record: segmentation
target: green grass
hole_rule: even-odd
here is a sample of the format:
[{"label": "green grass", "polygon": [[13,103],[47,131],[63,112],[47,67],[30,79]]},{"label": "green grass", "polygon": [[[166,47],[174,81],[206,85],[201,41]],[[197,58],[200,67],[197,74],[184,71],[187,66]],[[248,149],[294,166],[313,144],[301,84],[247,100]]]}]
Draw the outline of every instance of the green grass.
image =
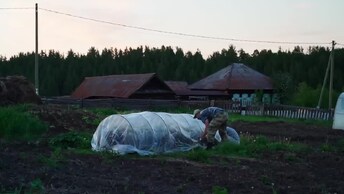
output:
[{"label": "green grass", "polygon": [[[234,113],[230,113],[229,116],[229,122],[241,121],[252,122],[283,122],[294,123],[313,124],[318,125],[326,127],[331,127],[332,125],[332,121],[317,120],[309,119],[295,119],[278,117],[268,116],[264,116],[244,115]],[[184,107],[179,107],[181,108],[167,109],[157,109],[153,111],[157,111],[175,113],[186,113],[193,114],[193,109],[188,108]]]},{"label": "green grass", "polygon": [[286,141],[285,142],[279,141],[272,141],[264,136],[241,136],[241,144],[235,144],[228,142],[221,143],[213,148],[209,150],[205,150],[202,148],[198,148],[191,150],[188,152],[182,152],[167,154],[167,156],[186,158],[190,160],[205,163],[211,163],[210,159],[215,156],[243,157],[252,158],[257,158],[261,157],[263,153],[284,152],[286,157],[285,159],[290,161],[294,161],[294,154],[308,153],[312,150],[307,146],[302,144],[291,143]]},{"label": "green grass", "polygon": [[63,153],[65,151],[60,148],[56,148],[50,155],[49,157],[41,155],[39,156],[38,160],[42,163],[49,166],[50,167],[56,167],[58,166],[60,162],[64,160],[64,156]]},{"label": "green grass", "polygon": [[196,150],[192,150],[189,152],[185,153],[185,157],[190,160],[206,163],[210,162],[209,159],[211,157],[212,153],[211,154],[208,150],[198,149],[194,149]]},{"label": "green grass", "polygon": [[277,141],[272,141],[264,136],[242,136],[240,144],[224,143],[219,144],[212,152],[217,155],[229,155],[249,157],[259,157],[261,153],[268,152],[277,152],[282,151],[294,153],[299,153],[308,152],[310,148],[305,145],[287,142]]},{"label": "green grass", "polygon": [[[143,112],[139,110],[117,109],[111,108],[91,108],[86,110],[89,111],[99,116],[104,118],[107,116],[114,114],[128,114],[138,112]],[[148,111],[156,112],[160,112],[175,113],[186,113],[193,114],[193,109],[188,108],[184,107],[181,107],[177,108],[154,108]]]},{"label": "green grass", "polygon": [[91,149],[91,144],[92,134],[83,132],[70,132],[66,133],[60,134],[56,136],[49,140],[49,145],[53,148],[61,148],[65,149],[69,148],[84,149]]},{"label": "green grass", "polygon": [[213,186],[212,189],[212,194],[228,194],[228,192],[227,188],[222,187],[218,186]]},{"label": "green grass", "polygon": [[69,153],[74,154],[80,154],[85,155],[94,154],[91,149],[91,143],[92,135],[91,133],[79,132],[70,132],[66,133],[60,134],[50,139],[48,142],[49,147],[53,150],[49,157],[41,155],[39,158],[39,161],[46,165],[51,166],[49,167],[54,167],[58,166],[60,162],[64,160],[64,156]]},{"label": "green grass", "polygon": [[277,117],[257,116],[250,115],[230,114],[229,117],[229,122],[241,121],[252,122],[281,122],[296,123],[309,124],[318,125],[326,127],[331,127],[332,125],[332,121],[319,120],[315,120],[309,119],[308,120],[304,119],[294,119]]},{"label": "green grass", "polygon": [[194,109],[191,109],[187,107],[180,107],[176,108],[155,108],[150,111],[160,112],[175,113],[180,113],[193,114]]},{"label": "green grass", "polygon": [[[50,139],[48,142],[49,147],[56,151],[60,150],[64,153],[68,153],[86,155],[94,154],[97,152],[92,151],[91,147],[92,133],[82,132],[77,132],[73,131],[66,133],[60,134]],[[49,159],[54,159],[54,157],[53,157]],[[49,160],[47,160],[48,162],[49,164]]]},{"label": "green grass", "polygon": [[331,144],[327,142],[321,145],[320,147],[320,151],[323,152],[329,152],[344,153],[344,138],[339,139],[337,142],[331,143]]},{"label": "green grass", "polygon": [[21,106],[4,107],[0,107],[0,137],[9,140],[23,140],[27,141],[34,140],[40,137],[44,132],[48,130],[48,126],[35,117],[26,112],[28,109],[28,105],[19,105]]},{"label": "green grass", "polygon": [[15,188],[14,191],[7,191],[0,188],[0,193],[5,194],[23,194],[21,193],[30,194],[41,194],[46,193],[45,190],[45,188],[42,181],[40,179],[36,179],[27,184],[22,184],[19,188]]},{"label": "green grass", "polygon": [[[276,117],[270,116],[265,116],[243,115],[239,114],[231,113],[233,114],[229,114],[229,123],[236,122],[234,121],[256,122],[283,122],[294,123],[313,124],[322,126],[327,127],[331,127],[332,125],[332,121],[317,120],[295,119]],[[123,109],[122,109],[100,108],[92,108],[87,110],[97,115],[101,118],[104,118],[110,115],[115,114],[127,114],[135,112],[141,112],[139,111]],[[174,109],[166,108],[156,108],[150,111],[160,112],[177,113],[184,113],[193,114],[193,109],[192,109],[185,107],[181,107],[177,108],[172,108]],[[92,121],[87,121],[87,118],[83,119],[88,122],[94,122]]]},{"label": "green grass", "polygon": [[90,108],[86,110],[95,114],[100,117],[104,117],[104,118],[110,115],[117,114],[128,114],[133,112],[135,111],[123,109],[106,108],[105,108]]},{"label": "green grass", "polygon": [[30,184],[30,192],[28,193],[46,193],[44,192],[45,188],[42,181],[40,179],[37,179],[33,180]]}]

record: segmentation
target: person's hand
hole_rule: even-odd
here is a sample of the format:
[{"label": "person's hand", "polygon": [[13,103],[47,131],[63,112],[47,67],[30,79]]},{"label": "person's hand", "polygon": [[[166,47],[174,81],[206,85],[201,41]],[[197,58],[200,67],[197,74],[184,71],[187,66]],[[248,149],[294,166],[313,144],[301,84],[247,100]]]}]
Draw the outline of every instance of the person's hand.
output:
[{"label": "person's hand", "polygon": [[205,121],[205,128],[207,129],[209,125],[209,120],[207,118]]},{"label": "person's hand", "polygon": [[201,146],[206,146],[208,142],[207,143],[207,139],[203,137],[202,139],[202,136],[199,140],[199,144],[203,145]]}]

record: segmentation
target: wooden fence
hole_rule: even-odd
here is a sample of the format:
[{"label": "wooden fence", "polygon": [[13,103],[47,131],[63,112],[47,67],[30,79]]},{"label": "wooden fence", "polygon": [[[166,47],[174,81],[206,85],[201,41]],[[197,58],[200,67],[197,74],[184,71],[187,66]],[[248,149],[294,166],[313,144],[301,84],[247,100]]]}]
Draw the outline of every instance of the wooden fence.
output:
[{"label": "wooden fence", "polygon": [[249,115],[256,115],[273,116],[286,118],[305,119],[327,120],[333,120],[334,112],[334,110],[312,108],[283,105],[262,105],[264,106],[253,107],[255,106],[248,107],[245,113]]},{"label": "wooden fence", "polygon": [[214,102],[214,106],[221,107],[227,110],[231,113],[239,113],[243,115],[270,116],[299,119],[305,119],[328,120],[333,120],[334,110],[313,108],[305,107],[292,106],[288,105],[272,104],[254,105],[243,107],[238,103],[233,103],[224,101]]},{"label": "wooden fence", "polygon": [[235,113],[245,115],[270,116],[281,117],[285,118],[306,119],[329,120],[333,120],[334,110],[311,108],[293,106],[285,105],[254,105],[243,107],[239,103],[235,103],[228,101],[183,101],[177,100],[135,99],[94,99],[78,100],[67,98],[45,98],[41,100],[46,104],[53,104],[72,105],[84,108],[93,107],[122,108],[132,109],[139,110],[150,110],[158,108],[174,108],[183,107],[192,110],[197,108],[202,109],[211,106],[215,106],[223,108],[230,113]]}]

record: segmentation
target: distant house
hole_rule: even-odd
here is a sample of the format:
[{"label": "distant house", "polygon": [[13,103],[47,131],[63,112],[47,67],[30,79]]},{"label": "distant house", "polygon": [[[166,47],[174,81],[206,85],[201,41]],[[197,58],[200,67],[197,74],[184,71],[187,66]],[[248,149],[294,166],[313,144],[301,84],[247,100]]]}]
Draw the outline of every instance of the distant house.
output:
[{"label": "distant house", "polygon": [[234,101],[240,101],[244,105],[249,104],[258,98],[257,94],[260,94],[263,102],[270,103],[273,99],[273,91],[274,89],[272,80],[268,77],[249,67],[243,64],[239,63],[234,63],[192,84],[188,87],[191,91],[203,93],[210,99],[230,99]]},{"label": "distant house", "polygon": [[71,97],[77,99],[83,99],[106,98],[119,98],[142,99],[175,99],[175,94],[171,88],[154,73],[148,73],[146,74],[137,74],[115,75],[102,76],[92,77],[86,77],[79,87],[72,93]]}]

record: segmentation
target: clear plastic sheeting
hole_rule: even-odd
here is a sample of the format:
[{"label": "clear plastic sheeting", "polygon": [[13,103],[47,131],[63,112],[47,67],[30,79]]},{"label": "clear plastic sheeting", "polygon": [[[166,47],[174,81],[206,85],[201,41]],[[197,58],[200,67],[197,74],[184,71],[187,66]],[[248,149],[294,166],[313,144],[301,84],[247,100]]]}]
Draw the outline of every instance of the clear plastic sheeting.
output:
[{"label": "clear plastic sheeting", "polygon": [[[119,154],[136,153],[142,155],[146,155],[182,151],[186,151],[199,146],[198,141],[204,129],[204,124],[199,120],[193,118],[193,115],[189,114],[175,114],[160,112],[140,112],[123,115],[118,114],[109,116],[102,121],[95,132],[91,141],[92,149],[96,151],[110,150]],[[228,140],[236,143],[240,142],[239,136],[234,129],[227,127]],[[216,134],[216,139],[221,141],[220,135]]]}]

